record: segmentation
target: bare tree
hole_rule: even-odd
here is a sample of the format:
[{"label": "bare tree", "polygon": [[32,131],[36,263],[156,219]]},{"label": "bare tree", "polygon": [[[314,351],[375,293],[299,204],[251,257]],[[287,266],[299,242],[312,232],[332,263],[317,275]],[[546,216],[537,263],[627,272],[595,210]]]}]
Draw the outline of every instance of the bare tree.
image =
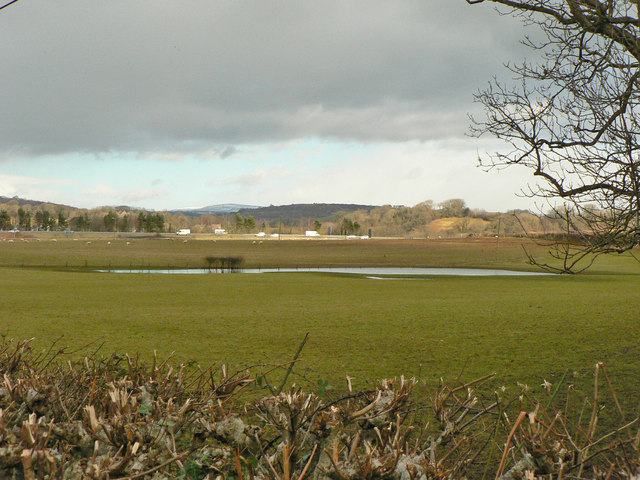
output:
[{"label": "bare tree", "polygon": [[587,266],[598,254],[628,251],[640,243],[639,217],[640,213],[640,137],[640,1],[634,0],[465,0],[470,4],[491,2],[497,5],[500,13],[520,17],[525,24],[539,28],[541,35],[536,40],[526,37],[524,43],[538,53],[541,60],[536,64],[506,65],[516,81],[511,87],[494,79],[475,99],[485,107],[486,118],[481,121],[473,118],[472,131],[475,135],[492,134],[510,147],[481,160],[488,167],[518,165],[527,166],[540,181],[526,193],[546,200],[567,226],[569,248],[556,249],[554,254],[565,261],[557,270],[567,272],[579,270],[578,261],[587,260]]}]

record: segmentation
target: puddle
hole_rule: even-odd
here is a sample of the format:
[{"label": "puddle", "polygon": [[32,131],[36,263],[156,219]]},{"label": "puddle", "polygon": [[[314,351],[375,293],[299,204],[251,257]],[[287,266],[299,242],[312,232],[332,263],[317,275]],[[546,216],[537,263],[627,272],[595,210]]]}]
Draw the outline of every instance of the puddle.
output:
[{"label": "puddle", "polygon": [[377,279],[377,275],[408,276],[439,275],[458,276],[528,276],[551,275],[545,272],[537,272],[491,269],[465,268],[431,268],[409,267],[400,267],[324,268],[292,268],[242,269],[232,272],[222,272],[214,270],[204,269],[123,269],[97,270],[104,273],[135,274],[212,274],[229,273],[248,274],[271,273],[307,273],[311,272],[322,273],[355,274],[368,276],[368,278]]}]

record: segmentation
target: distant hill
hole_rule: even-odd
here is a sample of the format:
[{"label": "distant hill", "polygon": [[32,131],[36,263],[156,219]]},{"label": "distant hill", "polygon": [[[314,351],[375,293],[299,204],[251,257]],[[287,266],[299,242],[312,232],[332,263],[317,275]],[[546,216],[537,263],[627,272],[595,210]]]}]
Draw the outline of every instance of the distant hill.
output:
[{"label": "distant hill", "polygon": [[181,213],[189,215],[218,214],[228,214],[235,213],[241,210],[249,210],[261,208],[256,206],[228,203],[230,204],[220,204],[196,208],[186,209],[170,210],[174,213]]},{"label": "distant hill", "polygon": [[24,199],[16,196],[12,197],[0,196],[0,204],[11,204],[15,205],[17,204],[20,208],[26,205],[34,207],[38,207],[42,205],[52,205],[56,207],[60,207],[69,208],[75,209],[76,207],[60,204],[43,201]]},{"label": "distant hill", "polygon": [[282,219],[293,219],[308,218],[324,220],[328,220],[335,214],[339,212],[349,213],[358,210],[364,210],[368,212],[377,207],[370,205],[348,204],[318,203],[312,204],[295,204],[254,208],[250,209],[241,209],[237,212],[244,216],[252,216],[257,219],[268,221]]},{"label": "distant hill", "polygon": [[[306,218],[325,220],[330,220],[333,215],[339,212],[349,213],[358,210],[370,211],[377,206],[356,204],[319,203],[307,204],[294,204],[263,207],[243,204],[228,203],[207,206],[199,208],[191,208],[170,210],[169,213],[179,213],[191,216],[198,216],[206,214],[221,215],[230,215],[238,213],[246,217],[251,216],[257,219],[269,221],[281,219],[286,220],[295,220]],[[28,206],[37,209],[44,205],[74,210],[81,210],[77,207],[42,201],[32,200],[15,197],[0,196],[0,205],[9,204],[20,207]],[[100,207],[98,208],[112,208],[118,211],[126,211],[133,212],[142,210],[149,211],[154,210],[122,205],[118,206]]]},{"label": "distant hill", "polygon": [[[48,208],[52,207],[55,209],[62,209],[74,211],[83,210],[82,208],[64,204],[60,204],[52,202],[27,199],[21,198],[16,196],[12,197],[0,196],[0,205],[16,205],[19,207],[24,207],[26,206],[37,209],[41,208],[46,205]],[[118,211],[122,211],[133,212],[142,210],[151,211],[154,210],[145,209],[124,205],[114,205],[108,206],[107,205],[98,207],[92,209],[97,210],[106,208]]]}]

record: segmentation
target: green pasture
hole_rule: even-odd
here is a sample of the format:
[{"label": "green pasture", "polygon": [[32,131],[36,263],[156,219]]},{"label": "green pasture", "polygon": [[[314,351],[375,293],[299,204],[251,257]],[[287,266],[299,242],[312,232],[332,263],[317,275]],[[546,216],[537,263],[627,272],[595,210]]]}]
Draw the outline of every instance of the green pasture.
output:
[{"label": "green pasture", "polygon": [[600,261],[590,273],[573,276],[515,277],[430,277],[377,280],[358,276],[308,273],[244,275],[240,274],[184,275],[116,274],[46,268],[26,268],[30,265],[62,266],[85,259],[89,264],[111,261],[112,266],[126,266],[138,255],[157,266],[180,266],[216,249],[240,251],[252,265],[286,259],[292,265],[305,263],[356,264],[358,260],[385,265],[526,267],[518,242],[495,244],[413,241],[368,242],[265,242],[261,245],[243,242],[175,242],[171,240],[139,240],[127,245],[69,242],[0,244],[0,263],[15,265],[0,268],[0,333],[11,338],[34,338],[40,349],[57,340],[57,345],[80,349],[75,355],[89,354],[101,344],[101,352],[135,352],[150,359],[154,348],[163,357],[175,350],[176,361],[194,360],[204,365],[227,362],[235,367],[286,364],[307,332],[310,336],[294,372],[301,383],[327,380],[340,389],[347,374],[363,385],[374,379],[402,374],[428,380],[461,375],[468,379],[496,371],[501,382],[511,386],[518,380],[538,386],[544,378],[552,382],[568,371],[573,381],[589,383],[596,361],[604,361],[627,402],[636,402],[640,377],[640,323],[637,319],[640,302],[640,264],[628,257],[609,257]]},{"label": "green pasture", "polygon": [[[246,267],[377,266],[411,266],[440,267],[444,266],[531,269],[526,263],[521,239],[461,239],[457,240],[417,239],[320,240],[314,239],[290,240],[261,239],[254,237],[242,239],[222,239],[214,237],[199,239],[172,236],[160,237],[119,237],[111,235],[51,234],[43,233],[7,238],[0,242],[0,266],[28,266],[91,269],[110,267],[135,268],[204,268],[207,264],[205,258],[209,256],[242,256]],[[543,251],[534,244],[525,241],[529,249]]]}]

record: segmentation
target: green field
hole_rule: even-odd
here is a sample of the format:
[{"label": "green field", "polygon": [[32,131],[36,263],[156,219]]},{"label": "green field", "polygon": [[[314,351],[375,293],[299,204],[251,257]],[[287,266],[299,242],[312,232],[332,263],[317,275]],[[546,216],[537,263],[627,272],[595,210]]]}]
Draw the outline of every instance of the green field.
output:
[{"label": "green field", "polygon": [[362,264],[441,266],[495,266],[527,268],[518,240],[502,243],[470,241],[450,242],[407,241],[371,242],[266,242],[260,246],[249,241],[183,242],[150,239],[134,241],[129,245],[99,241],[88,244],[76,241],[0,244],[0,263],[7,265],[1,269],[0,333],[11,338],[35,338],[36,345],[43,348],[57,339],[58,344],[75,348],[88,345],[75,355],[91,353],[100,344],[102,352],[131,352],[150,358],[155,348],[164,356],[175,350],[177,360],[194,360],[203,364],[226,362],[236,367],[258,364],[280,364],[290,359],[307,331],[310,335],[296,370],[299,382],[315,382],[321,378],[341,387],[347,374],[363,384],[374,379],[403,374],[429,380],[462,374],[467,379],[496,371],[502,383],[512,384],[517,380],[538,384],[545,378],[551,381],[569,369],[587,382],[597,361],[605,361],[617,383],[627,393],[636,393],[629,401],[636,401],[640,369],[640,324],[637,320],[637,307],[640,303],[640,264],[628,257],[611,257],[599,262],[590,273],[574,276],[516,277],[429,277],[379,280],[347,275],[297,273],[293,274],[158,275],[101,273],[50,268],[26,268],[30,265],[67,266],[107,263],[126,267],[139,257],[156,266],[195,264],[198,257],[211,252],[240,252],[251,265],[280,261],[284,264]]},{"label": "green field", "polygon": [[[247,267],[370,266],[447,266],[532,269],[524,263],[525,257],[521,248],[522,240],[505,239],[409,240],[400,239],[390,240],[371,239],[367,240],[282,240],[249,238],[243,239],[222,239],[211,236],[206,239],[184,239],[176,236],[156,237],[116,237],[112,235],[52,234],[41,234],[0,240],[0,266],[36,266],[76,268],[103,268],[108,266],[130,268],[201,268],[206,266],[206,256],[242,256]],[[529,241],[528,248],[540,249]]]}]

